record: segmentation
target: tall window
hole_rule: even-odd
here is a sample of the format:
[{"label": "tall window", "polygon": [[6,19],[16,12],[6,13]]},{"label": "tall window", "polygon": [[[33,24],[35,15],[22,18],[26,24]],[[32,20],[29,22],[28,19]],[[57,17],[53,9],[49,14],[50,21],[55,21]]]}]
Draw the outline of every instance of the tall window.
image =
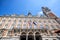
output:
[{"label": "tall window", "polygon": [[14,20],[13,23],[13,25],[16,25],[16,20]]},{"label": "tall window", "polygon": [[16,20],[13,21],[16,22]]},{"label": "tall window", "polygon": [[60,26],[60,25],[56,25],[56,26],[59,30]]},{"label": "tall window", "polygon": [[2,23],[0,23],[0,26],[2,26]]},{"label": "tall window", "polygon": [[42,25],[40,25],[40,29],[43,29],[45,27]]},{"label": "tall window", "polygon": [[3,19],[2,22],[5,22],[6,20],[7,19]]},{"label": "tall window", "polygon": [[10,22],[11,22],[11,18],[10,20],[7,21]]},{"label": "tall window", "polygon": [[23,29],[27,29],[27,27],[25,23],[22,28]]},{"label": "tall window", "polygon": [[52,25],[51,24],[52,29],[54,29],[56,28]]},{"label": "tall window", "polygon": [[45,25],[46,29],[49,29],[49,26],[47,25]]},{"label": "tall window", "polygon": [[50,19],[49,21],[48,19],[48,23],[51,23]]},{"label": "tall window", "polygon": [[55,23],[57,22],[53,20],[52,22]]},{"label": "tall window", "polygon": [[12,30],[14,28],[13,24],[10,28]]},{"label": "tall window", "polygon": [[20,26],[22,25],[18,24],[17,27],[17,29],[20,29]]},{"label": "tall window", "polygon": [[8,24],[6,24],[4,28],[6,28],[4,29],[8,28]]},{"label": "tall window", "polygon": [[32,21],[30,20],[29,19],[28,24],[29,25],[28,29],[32,29]]},{"label": "tall window", "polygon": [[18,24],[21,24],[21,20],[20,21],[19,19]]},{"label": "tall window", "polygon": [[26,22],[26,20],[23,21]]},{"label": "tall window", "polygon": [[43,25],[40,25],[41,32],[44,33],[45,32],[44,27]]},{"label": "tall window", "polygon": [[35,24],[34,27],[34,29],[37,29],[38,28]]},{"label": "tall window", "polygon": [[21,22],[21,20],[18,21]]},{"label": "tall window", "polygon": [[41,23],[41,20],[39,20],[39,23]]},{"label": "tall window", "polygon": [[46,23],[45,19],[44,22],[45,23]]}]

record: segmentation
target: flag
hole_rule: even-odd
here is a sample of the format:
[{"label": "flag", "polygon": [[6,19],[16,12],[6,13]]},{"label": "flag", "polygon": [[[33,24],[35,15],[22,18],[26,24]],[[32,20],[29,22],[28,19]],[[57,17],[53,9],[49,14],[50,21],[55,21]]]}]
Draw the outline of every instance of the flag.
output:
[{"label": "flag", "polygon": [[29,21],[28,20],[29,28],[32,28],[32,23],[33,22]]},{"label": "flag", "polygon": [[37,23],[35,22],[32,23],[35,25],[37,25]]},{"label": "flag", "polygon": [[34,30],[35,29],[39,28],[37,26],[37,22],[33,21],[34,26]]},{"label": "flag", "polygon": [[29,26],[32,25],[32,22],[28,21]]}]

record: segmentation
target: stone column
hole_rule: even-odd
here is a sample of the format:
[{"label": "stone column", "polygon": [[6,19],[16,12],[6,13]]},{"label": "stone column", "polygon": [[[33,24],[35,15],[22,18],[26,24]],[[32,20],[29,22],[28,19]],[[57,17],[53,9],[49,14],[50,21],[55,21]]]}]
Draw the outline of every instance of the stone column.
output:
[{"label": "stone column", "polygon": [[21,40],[21,34],[19,39],[20,40]]},{"label": "stone column", "polygon": [[26,40],[28,40],[28,33],[26,36]]},{"label": "stone column", "polygon": [[35,35],[34,33],[34,40],[36,40]]},{"label": "stone column", "polygon": [[50,35],[49,29],[48,31],[47,29],[48,35]]}]

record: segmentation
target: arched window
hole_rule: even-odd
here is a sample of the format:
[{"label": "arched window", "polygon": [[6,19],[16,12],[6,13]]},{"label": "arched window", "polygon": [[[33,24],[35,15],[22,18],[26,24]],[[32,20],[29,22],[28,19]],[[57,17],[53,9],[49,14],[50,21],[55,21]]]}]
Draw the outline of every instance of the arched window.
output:
[{"label": "arched window", "polygon": [[42,25],[40,25],[40,29],[43,29],[45,27]]}]

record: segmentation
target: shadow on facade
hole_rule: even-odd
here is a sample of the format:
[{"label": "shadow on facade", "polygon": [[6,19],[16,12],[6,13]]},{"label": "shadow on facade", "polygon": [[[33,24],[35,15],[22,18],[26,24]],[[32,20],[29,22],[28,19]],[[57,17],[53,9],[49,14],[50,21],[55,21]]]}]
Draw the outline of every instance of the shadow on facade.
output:
[{"label": "shadow on facade", "polygon": [[42,40],[42,38],[39,32],[36,32],[35,35],[35,39],[33,33],[34,32],[29,32],[28,35],[28,37],[25,32],[22,32],[21,37],[20,35],[20,40],[26,40],[26,38],[27,36],[27,40]]},{"label": "shadow on facade", "polygon": [[57,37],[58,40],[60,40],[60,37]]},{"label": "shadow on facade", "polygon": [[42,38],[39,32],[36,32],[35,35],[35,39],[38,40],[42,40]]},{"label": "shadow on facade", "polygon": [[34,36],[32,32],[29,32],[28,39],[29,40],[34,40]]},{"label": "shadow on facade", "polygon": [[20,37],[20,40],[26,40],[26,33],[24,32],[23,31]]},{"label": "shadow on facade", "polygon": [[[60,40],[60,37],[57,37],[58,40]],[[60,34],[58,32],[57,34],[60,36]]]}]

